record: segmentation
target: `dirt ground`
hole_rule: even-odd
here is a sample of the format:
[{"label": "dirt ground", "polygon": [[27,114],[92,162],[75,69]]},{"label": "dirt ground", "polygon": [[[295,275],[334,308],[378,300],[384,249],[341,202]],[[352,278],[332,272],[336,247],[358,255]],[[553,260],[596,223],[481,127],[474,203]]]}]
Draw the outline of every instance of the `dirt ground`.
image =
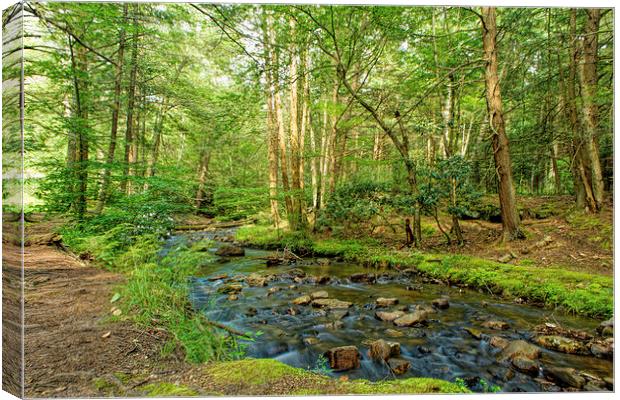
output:
[{"label": "dirt ground", "polygon": [[[437,229],[435,220],[430,217],[422,217],[423,233],[422,252],[464,254],[494,260],[511,253],[516,256],[509,262],[513,264],[533,265],[541,267],[556,266],[572,270],[609,275],[613,275],[613,204],[611,198],[600,214],[592,215],[574,210],[574,199],[570,196],[534,196],[530,197],[518,196],[518,203],[521,210],[529,210],[522,219],[522,227],[526,235],[525,239],[502,244],[498,242],[501,231],[501,223],[488,222],[480,219],[460,221],[465,242],[462,246],[455,243],[448,245],[444,235]],[[363,229],[353,229],[351,234],[361,238],[371,236],[388,246],[397,248],[403,245],[405,237],[403,217],[391,215],[379,221],[388,220],[392,226],[377,224],[371,234],[372,226],[368,225]],[[440,221],[445,231],[450,231],[451,223],[449,216],[441,216]],[[543,218],[530,215],[544,209],[548,214]],[[425,227],[434,231],[432,234],[425,233]],[[495,203],[496,199],[489,196],[488,201]]]},{"label": "dirt ground", "polygon": [[[193,367],[182,361],[182,356],[177,354],[162,358],[159,351],[167,339],[166,332],[141,329],[129,322],[111,322],[111,298],[117,286],[123,282],[123,277],[89,265],[52,244],[34,244],[49,235],[51,228],[50,223],[27,223],[27,235],[34,242],[25,248],[25,397],[86,397],[108,395],[140,395],[144,393],[143,386],[153,382],[174,380]],[[4,265],[19,265],[19,247],[7,237],[3,243]]]}]

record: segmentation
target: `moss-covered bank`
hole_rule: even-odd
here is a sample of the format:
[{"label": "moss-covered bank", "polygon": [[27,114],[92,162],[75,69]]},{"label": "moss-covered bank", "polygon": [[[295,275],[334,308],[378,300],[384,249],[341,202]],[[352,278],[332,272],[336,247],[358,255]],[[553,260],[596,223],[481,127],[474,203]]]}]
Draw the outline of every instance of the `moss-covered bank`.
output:
[{"label": "moss-covered bank", "polygon": [[342,380],[330,378],[320,374],[289,366],[273,359],[246,359],[237,361],[218,363],[207,366],[204,371],[204,386],[213,388],[216,392],[226,395],[242,394],[247,395],[306,395],[329,394],[402,394],[425,393],[462,393],[468,391],[462,386],[442,380],[429,378],[413,378],[376,382],[372,382],[365,380]]},{"label": "moss-covered bank", "polygon": [[415,268],[419,273],[454,284],[466,284],[473,288],[482,289],[509,299],[520,298],[529,303],[554,308],[595,318],[610,318],[613,312],[613,278],[609,276],[571,271],[560,267],[543,267],[506,264],[464,255],[438,254],[429,254],[417,252],[407,249],[400,251],[387,248],[370,239],[364,241],[339,239],[335,238],[321,239],[298,233],[282,231],[278,232],[271,226],[245,226],[237,230],[236,239],[247,244],[265,248],[288,248],[292,251],[321,256],[338,256],[347,261],[358,262],[369,266],[392,267],[400,269]]}]

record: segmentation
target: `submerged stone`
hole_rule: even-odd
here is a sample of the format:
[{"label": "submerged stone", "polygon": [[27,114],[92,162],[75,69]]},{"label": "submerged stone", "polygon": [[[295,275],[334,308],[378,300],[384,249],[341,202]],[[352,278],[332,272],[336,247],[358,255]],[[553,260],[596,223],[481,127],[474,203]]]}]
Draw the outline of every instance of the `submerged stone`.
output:
[{"label": "submerged stone", "polygon": [[499,330],[506,330],[510,327],[509,326],[506,322],[502,321],[488,320],[490,321],[486,321],[481,325],[484,327],[488,329]]},{"label": "submerged stone", "polygon": [[327,298],[328,299],[317,299],[312,301],[312,306],[314,307],[332,309],[348,308],[352,306],[352,303],[335,299],[331,299]]},{"label": "submerged stone", "polygon": [[586,382],[585,378],[579,375],[578,371],[572,368],[552,367],[550,366],[543,369],[544,376],[552,380],[561,386],[566,386],[573,387],[579,389],[583,388]]},{"label": "submerged stone", "polygon": [[449,307],[449,300],[446,298],[440,298],[436,299],[431,302],[432,306],[433,306],[439,309],[448,309]]},{"label": "submerged stone", "polygon": [[390,358],[387,362],[390,369],[395,375],[401,375],[407,372],[411,366],[410,362],[401,358]]},{"label": "submerged stone", "polygon": [[416,310],[415,312],[405,315],[394,320],[394,324],[397,326],[411,326],[425,322],[427,319],[427,312],[423,311]]}]

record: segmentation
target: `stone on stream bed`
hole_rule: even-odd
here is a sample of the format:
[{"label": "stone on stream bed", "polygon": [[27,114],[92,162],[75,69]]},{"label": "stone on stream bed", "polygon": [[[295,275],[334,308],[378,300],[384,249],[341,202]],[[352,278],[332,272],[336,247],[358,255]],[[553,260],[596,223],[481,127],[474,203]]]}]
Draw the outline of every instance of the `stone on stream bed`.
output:
[{"label": "stone on stream bed", "polygon": [[329,297],[328,292],[326,291],[317,291],[312,293],[311,292],[310,296],[312,300],[317,299],[325,299]]},{"label": "stone on stream bed", "polygon": [[312,301],[312,306],[317,308],[338,309],[345,309],[351,307],[352,303],[335,299],[326,298],[328,299],[317,299]]},{"label": "stone on stream bed", "polygon": [[232,284],[227,284],[220,287],[216,290],[220,293],[226,294],[237,293],[242,291],[243,287],[241,284],[237,283],[230,283]]},{"label": "stone on stream bed", "polygon": [[308,295],[303,295],[305,296],[301,296],[293,300],[293,304],[298,305],[309,305],[312,300],[310,296]]},{"label": "stone on stream bed", "polygon": [[509,340],[499,336],[492,336],[489,341],[489,344],[493,347],[501,349],[505,349],[509,344]]},{"label": "stone on stream bed", "polygon": [[235,301],[239,299],[239,296],[236,294],[230,294],[227,299],[230,301]]},{"label": "stone on stream bed", "polygon": [[594,356],[598,358],[609,359],[613,359],[614,347],[614,338],[610,337],[602,340],[598,339],[591,341],[588,345],[590,351]]},{"label": "stone on stream bed", "polygon": [[368,352],[368,356],[372,359],[376,361],[385,361],[392,357],[396,357],[400,356],[400,344],[396,342],[390,342],[380,339],[370,343]]},{"label": "stone on stream bed", "polygon": [[539,366],[538,362],[523,356],[515,356],[511,361],[512,366],[519,371],[531,376],[538,376],[539,372]]},{"label": "stone on stream bed", "polygon": [[220,274],[222,275],[218,275],[210,277],[207,278],[208,281],[213,281],[222,280],[228,278],[228,275],[226,274]]},{"label": "stone on stream bed", "polygon": [[328,317],[332,317],[337,320],[340,320],[349,315],[349,311],[346,309],[332,309],[327,313]]},{"label": "stone on stream bed", "polygon": [[372,283],[376,282],[376,275],[371,273],[355,273],[349,277],[350,282],[361,283]]},{"label": "stone on stream bed", "polygon": [[376,318],[382,321],[390,322],[395,320],[405,315],[406,314],[402,311],[395,311],[391,312],[387,311],[378,311],[374,314]]},{"label": "stone on stream bed", "polygon": [[603,322],[598,326],[596,330],[599,335],[604,336],[613,336],[614,326],[614,322],[613,317]]},{"label": "stone on stream bed", "polygon": [[427,319],[427,312],[425,311],[416,310],[414,313],[406,314],[398,318],[393,321],[396,326],[411,326],[425,322]]},{"label": "stone on stream bed", "polygon": [[377,307],[387,307],[398,304],[398,302],[399,302],[397,298],[385,298],[381,297],[376,299],[376,303]]},{"label": "stone on stream bed", "polygon": [[254,287],[263,287],[267,285],[267,278],[260,275],[256,273],[253,273],[248,276],[247,276],[245,280],[248,285]]},{"label": "stone on stream bed", "polygon": [[446,298],[440,298],[436,299],[431,302],[432,306],[433,306],[439,309],[448,309],[449,307],[449,300]]},{"label": "stone on stream bed", "polygon": [[386,329],[385,334],[386,336],[394,338],[401,337],[405,336],[405,333],[401,331],[393,329]]},{"label": "stone on stream bed", "polygon": [[568,368],[556,367],[549,366],[542,369],[545,377],[553,381],[559,385],[565,387],[573,387],[579,389],[583,388],[586,382],[585,378],[580,375],[576,370],[572,368]]},{"label": "stone on stream bed", "polygon": [[228,257],[233,257],[244,256],[246,251],[242,248],[237,246],[229,245],[222,245],[221,247],[216,250],[215,254],[219,256]]},{"label": "stone on stream bed", "polygon": [[509,327],[508,323],[507,323],[503,321],[489,320],[482,323],[483,327],[488,329],[499,330],[507,330]]},{"label": "stone on stream bed", "polygon": [[536,346],[529,343],[523,340],[516,340],[510,342],[502,351],[499,355],[500,360],[512,360],[519,356],[534,360],[539,358],[541,353],[540,349]]},{"label": "stone on stream bed", "polygon": [[480,340],[482,337],[482,332],[479,330],[475,328],[471,327],[462,328],[467,332],[473,337],[478,340]]},{"label": "stone on stream bed", "polygon": [[340,347],[335,347],[328,350],[325,354],[331,369],[335,371],[341,371],[360,368],[360,355],[356,346],[342,346]]},{"label": "stone on stream bed", "polygon": [[579,354],[584,355],[589,353],[589,352],[585,345],[575,340],[560,336],[551,336],[541,335],[536,337],[532,340],[540,346],[544,347],[548,349],[557,351],[569,354]]},{"label": "stone on stream bed", "polygon": [[407,372],[411,366],[410,362],[401,358],[390,358],[387,362],[390,369],[395,375],[401,375]]}]

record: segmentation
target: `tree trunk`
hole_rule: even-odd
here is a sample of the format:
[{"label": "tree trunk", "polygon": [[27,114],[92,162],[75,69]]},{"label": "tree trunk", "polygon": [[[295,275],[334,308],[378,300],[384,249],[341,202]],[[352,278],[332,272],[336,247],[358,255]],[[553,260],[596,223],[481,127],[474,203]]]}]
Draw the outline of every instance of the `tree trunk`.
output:
[{"label": "tree trunk", "polygon": [[198,180],[199,184],[196,196],[196,208],[198,212],[202,208],[206,193],[205,188],[207,180],[209,163],[210,161],[211,152],[208,150],[203,150],[201,153],[201,161],[200,163]]},{"label": "tree trunk", "polygon": [[[290,49],[291,54],[290,71],[289,114],[290,112],[290,133],[289,138],[291,158],[291,187],[292,191],[291,202],[291,213],[289,216],[290,228],[297,231],[303,227],[302,219],[302,201],[301,180],[303,175],[300,174],[301,156],[302,149],[300,145],[300,118],[298,110],[299,102],[298,90],[299,82],[299,60],[298,49],[294,40]],[[295,38],[296,30],[295,21],[291,17],[290,21],[291,35]]]},{"label": "tree trunk", "polygon": [[[119,34],[119,43],[117,57],[117,63],[115,73],[114,94],[112,118],[111,125],[110,138],[103,175],[102,182],[96,212],[97,214],[101,213],[107,201],[110,183],[111,167],[114,162],[115,156],[121,99],[121,92],[123,72],[125,41],[125,30],[121,27]],[[127,22],[128,8],[127,3],[123,3],[123,24]]]},{"label": "tree trunk", "polygon": [[592,194],[594,198],[595,208],[591,211],[596,212],[602,208],[604,192],[604,185],[598,147],[596,140],[597,136],[598,114],[598,106],[596,102],[598,76],[597,69],[598,33],[601,16],[600,9],[593,8],[585,10],[587,17],[583,39],[583,55],[581,73],[580,73],[582,90],[584,125],[584,135],[583,142],[590,162]]},{"label": "tree trunk", "polygon": [[486,64],[485,73],[485,78],[487,109],[492,132],[492,145],[499,186],[498,188],[502,221],[502,241],[522,238],[525,236],[520,229],[520,220],[517,211],[515,189],[514,189],[509,148],[509,142],[505,130],[505,123],[503,118],[502,103],[498,70],[498,65],[496,41],[497,32],[496,21],[496,11],[494,7],[482,7],[483,43]]},{"label": "tree trunk", "polygon": [[129,195],[132,190],[129,180],[130,174],[130,165],[135,158],[134,149],[134,111],[137,74],[138,40],[138,20],[137,16],[138,10],[138,4],[133,4],[132,10],[133,26],[134,32],[132,36],[132,49],[130,65],[130,79],[127,92],[128,98],[126,124],[124,162],[125,161],[123,179],[121,183],[121,191]]}]

